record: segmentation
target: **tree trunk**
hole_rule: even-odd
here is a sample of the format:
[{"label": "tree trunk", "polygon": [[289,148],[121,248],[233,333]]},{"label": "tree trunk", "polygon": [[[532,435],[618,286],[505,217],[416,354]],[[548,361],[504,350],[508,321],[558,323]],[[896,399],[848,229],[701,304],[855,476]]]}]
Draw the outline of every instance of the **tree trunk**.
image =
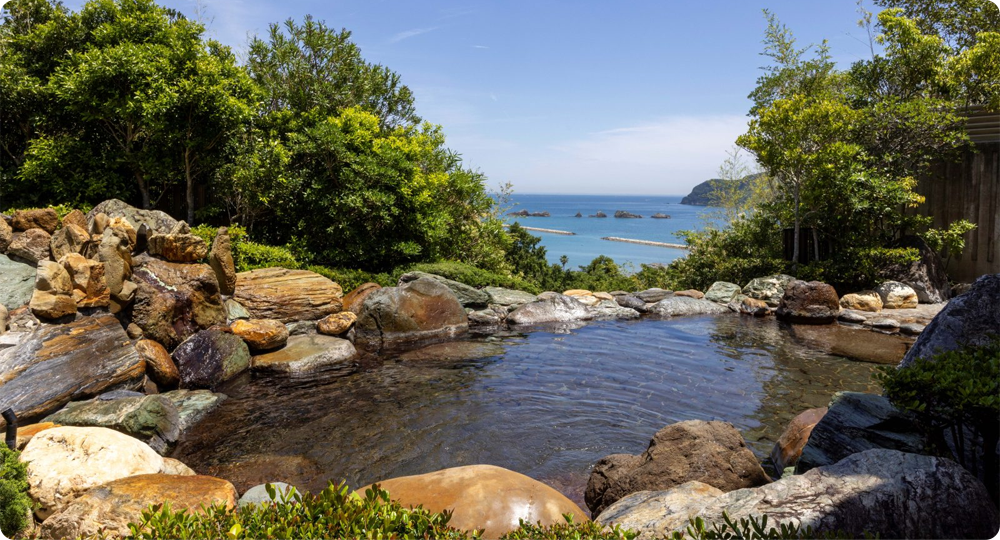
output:
[{"label": "tree trunk", "polygon": [[186,184],[186,195],[187,221],[189,225],[194,225],[194,204],[193,181],[192,173],[191,169],[190,148],[187,148],[184,153]]},{"label": "tree trunk", "polygon": [[150,209],[150,195],[148,187],[146,182],[144,178],[140,172],[136,172],[135,174],[138,186],[141,194],[142,202],[142,209]]},{"label": "tree trunk", "polygon": [[818,232],[814,226],[812,229],[813,242],[814,252],[814,260],[818,261],[820,260],[819,241]]},{"label": "tree trunk", "polygon": [[794,189],[794,224],[793,247],[793,264],[792,266],[793,272],[797,271],[800,253],[800,219],[799,215],[800,207],[800,187],[797,182]]}]

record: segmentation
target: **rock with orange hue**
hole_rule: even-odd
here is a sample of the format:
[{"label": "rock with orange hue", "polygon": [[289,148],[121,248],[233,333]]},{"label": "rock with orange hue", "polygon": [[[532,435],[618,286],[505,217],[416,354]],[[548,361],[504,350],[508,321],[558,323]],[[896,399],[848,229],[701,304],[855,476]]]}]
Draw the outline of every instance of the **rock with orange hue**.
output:
[{"label": "rock with orange hue", "polygon": [[677,291],[673,294],[676,296],[684,296],[697,299],[701,299],[705,297],[705,294],[700,291],[692,289]]},{"label": "rock with orange hue", "polygon": [[233,322],[230,327],[232,333],[243,339],[252,351],[267,351],[284,346],[289,337],[289,332],[285,325],[279,321],[271,319],[241,319]]},{"label": "rock with orange hue", "polygon": [[55,210],[51,208],[45,208],[43,209],[21,210],[14,213],[12,222],[12,226],[15,231],[26,231],[34,228],[38,228],[43,230],[50,235],[54,233],[61,223]]},{"label": "rock with orange hue", "polygon": [[352,312],[358,315],[366,297],[374,291],[381,288],[381,285],[369,282],[361,285],[347,294],[343,299],[343,310]]},{"label": "rock with orange hue", "polygon": [[159,256],[169,261],[183,263],[200,261],[208,255],[209,249],[203,238],[193,234],[154,234],[148,238],[148,250],[151,255]]},{"label": "rock with orange hue", "polygon": [[468,330],[468,319],[465,311],[455,294],[445,285],[433,279],[420,278],[398,287],[381,288],[371,293],[365,300],[356,324],[357,339],[370,348],[376,348],[414,341],[451,337],[464,333]]},{"label": "rock with orange hue", "polygon": [[317,323],[317,331],[322,334],[334,336],[339,336],[347,333],[357,320],[357,315],[349,310],[343,312],[329,315]]},{"label": "rock with orange hue", "polygon": [[[585,512],[558,491],[523,474],[490,465],[471,465],[446,469],[425,474],[395,478],[377,482],[381,488],[387,490],[393,500],[397,500],[405,507],[421,506],[432,512],[454,510],[449,525],[464,530],[481,529],[485,538],[496,538],[519,527],[519,520],[545,525],[566,523],[563,514],[570,514],[576,523],[588,521]],[[367,486],[357,490],[362,497]]]},{"label": "rock with orange hue", "polygon": [[157,384],[163,387],[176,387],[180,380],[180,374],[170,355],[162,345],[152,340],[146,339],[141,339],[134,345],[137,352],[145,361],[147,375]]},{"label": "rock with orange hue", "polygon": [[287,375],[292,377],[303,376],[321,372],[328,376],[338,373],[347,374],[354,372],[357,366],[357,351],[351,342],[347,340],[319,334],[294,335],[288,339],[286,346],[280,349],[253,356],[250,366],[257,371],[265,371]]},{"label": "rock with orange hue", "polygon": [[74,225],[86,231],[89,230],[87,219],[84,213],[78,209],[74,209],[61,219],[64,227],[68,225]]},{"label": "rock with orange hue", "polygon": [[859,291],[861,292],[847,294],[840,298],[840,303],[841,308],[870,312],[880,312],[883,307],[883,303],[879,294],[873,291]]},{"label": "rock with orange hue", "polygon": [[61,425],[51,422],[41,422],[18,427],[17,431],[16,448],[21,451],[33,437],[42,431],[60,426]]},{"label": "rock with orange hue", "polygon": [[91,240],[90,234],[84,229],[72,224],[67,224],[51,236],[50,243],[50,251],[52,259],[57,261],[67,254],[79,254],[83,249],[85,244]]},{"label": "rock with orange hue", "polygon": [[51,235],[45,231],[39,228],[33,228],[21,233],[13,234],[13,239],[8,247],[7,252],[11,257],[15,257],[32,264],[36,264],[40,261],[49,259],[50,251]]},{"label": "rock with orange hue", "polygon": [[231,295],[234,293],[237,280],[237,275],[234,262],[232,255],[231,240],[226,227],[220,227],[212,243],[210,254],[210,264],[214,271],[219,282],[220,292],[224,295]]},{"label": "rock with orange hue", "polygon": [[342,305],[342,289],[338,284],[316,273],[305,270],[291,270],[278,267],[243,272],[238,274],[234,298],[248,310],[253,317],[261,319],[275,319],[285,323],[303,320],[318,320],[330,314],[340,312]]},{"label": "rock with orange hue", "polygon": [[106,283],[103,263],[89,259],[77,253],[70,253],[59,259],[59,263],[66,269],[71,278],[73,287],[72,295],[77,307],[83,308],[104,307],[110,306],[110,290]]},{"label": "rock with orange hue", "polygon": [[13,238],[13,230],[4,219],[0,219],[0,253],[5,253]]},{"label": "rock with orange hue", "polygon": [[72,295],[72,281],[69,274],[61,264],[46,260],[38,263],[35,288],[29,303],[32,313],[37,317],[45,319],[56,319],[76,313],[77,307]]},{"label": "rock with orange hue", "polygon": [[806,444],[813,429],[828,411],[827,407],[809,409],[801,413],[792,419],[779,438],[771,452],[770,457],[779,477],[784,469],[795,465],[801,455],[803,448]]},{"label": "rock with orange hue", "polygon": [[835,290],[831,285],[817,281],[808,281],[794,280],[786,284],[776,315],[780,319],[794,323],[811,324],[830,324],[835,322],[840,312],[840,300]]},{"label": "rock with orange hue", "polygon": [[200,331],[225,322],[226,317],[214,272],[207,264],[189,264],[173,263],[143,255],[135,258],[137,267],[132,278],[138,286],[133,309],[133,322],[141,328],[146,338],[155,340],[168,348],[176,347],[180,342]]}]

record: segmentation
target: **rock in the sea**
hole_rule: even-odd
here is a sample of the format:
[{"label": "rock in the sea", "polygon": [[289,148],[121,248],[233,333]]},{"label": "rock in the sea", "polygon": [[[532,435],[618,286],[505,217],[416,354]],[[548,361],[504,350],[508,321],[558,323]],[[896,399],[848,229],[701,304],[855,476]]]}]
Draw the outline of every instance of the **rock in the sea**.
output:
[{"label": "rock in the sea", "polygon": [[173,352],[172,357],[179,371],[182,388],[213,388],[247,370],[250,364],[250,355],[248,347],[242,339],[232,334],[212,329],[197,332],[179,345]]},{"label": "rock in the sea", "polygon": [[253,504],[264,504],[274,502],[290,502],[294,500],[291,496],[293,486],[283,482],[269,482],[275,494],[274,499],[269,495],[267,489],[267,484],[260,484],[249,489],[241,496],[238,502],[239,506],[241,507]]},{"label": "rock in the sea", "polygon": [[30,265],[12,260],[4,255],[0,254],[0,304],[4,305],[8,310],[14,310],[28,303],[33,293],[36,274],[36,269]]},{"label": "rock in the sea", "polygon": [[51,236],[50,243],[50,251],[52,259],[57,261],[67,254],[80,254],[85,244],[91,240],[90,234],[84,229],[72,224],[68,224],[57,231]]},{"label": "rock in the sea", "polygon": [[655,434],[646,451],[639,455],[617,454],[603,458],[593,467],[585,493],[585,501],[594,516],[600,515],[602,510],[628,494],[646,490],[664,490],[692,480],[702,482],[725,491],[762,485],[769,480],[753,453],[748,449],[743,438],[733,425],[725,422],[690,420],[669,425]]},{"label": "rock in the sea", "polygon": [[13,231],[6,221],[0,218],[0,254],[5,253],[13,238]]},{"label": "rock in the sea", "polygon": [[111,199],[102,202],[95,206],[87,215],[88,222],[93,227],[96,215],[104,214],[109,218],[124,218],[137,231],[144,223],[152,233],[169,234],[179,222],[163,211],[137,209],[118,199]]},{"label": "rock in the sea", "polygon": [[202,389],[198,390],[179,389],[159,395],[172,401],[178,411],[178,427],[182,434],[194,426],[220,405],[228,397],[223,394]]},{"label": "rock in the sea", "polygon": [[71,253],[62,257],[59,262],[69,274],[72,282],[72,296],[78,308],[108,307],[110,303],[110,290],[106,283],[103,263],[89,259],[77,253]]},{"label": "rock in the sea", "polygon": [[209,248],[203,238],[193,234],[153,234],[148,239],[148,250],[150,254],[162,257],[168,261],[175,262],[195,262],[204,259],[208,254]]},{"label": "rock in the sea", "polygon": [[[451,468],[425,474],[388,479],[376,483],[405,507],[420,505],[432,512],[455,510],[448,525],[464,530],[481,529],[485,538],[497,538],[509,531],[518,528],[520,520],[545,525],[566,523],[563,514],[570,514],[576,524],[587,521],[587,515],[575,504],[553,488],[519,473],[491,465],[470,465]],[[362,496],[369,485],[357,490]]]},{"label": "rock in the sea", "polygon": [[145,337],[159,342],[170,349],[200,330],[225,322],[226,318],[214,273],[207,264],[185,264],[168,262],[143,255],[136,258],[137,266],[133,278],[138,286],[133,309],[133,321],[143,330]]},{"label": "rock in the sea", "polygon": [[131,345],[119,321],[110,315],[97,315],[58,325],[43,324],[37,327],[18,345],[0,351],[0,399],[6,407],[12,407],[22,422],[41,417],[55,411],[70,401],[92,397],[109,388],[139,388],[144,372],[144,362]]},{"label": "rock in the sea", "polygon": [[674,295],[673,291],[657,288],[651,288],[646,290],[634,293],[635,296],[647,303],[655,303]]},{"label": "rock in the sea", "polygon": [[809,409],[799,414],[791,420],[776,442],[770,454],[771,461],[778,476],[788,467],[794,466],[797,462],[807,441],[814,427],[825,415],[829,411],[827,407]]},{"label": "rock in the sea", "polygon": [[934,318],[926,327],[905,356],[900,366],[905,367],[910,365],[919,358],[930,358],[936,353],[959,349],[962,345],[979,346],[987,345],[992,335],[1000,335],[1000,273],[980,277],[972,286],[969,291],[951,300]]},{"label": "rock in the sea", "polygon": [[353,312],[356,316],[360,311],[364,301],[370,293],[382,287],[376,283],[369,282],[361,285],[344,296],[343,301],[343,310]]},{"label": "rock in the sea", "polygon": [[456,296],[463,307],[476,309],[486,307],[489,301],[489,297],[486,292],[474,288],[463,283],[445,278],[439,275],[416,271],[404,274],[400,277],[398,285],[402,285],[420,278],[428,278],[437,280],[449,288]]},{"label": "rock in the sea", "polygon": [[876,290],[882,301],[883,309],[911,309],[916,307],[918,303],[918,298],[916,292],[909,286],[899,282],[892,281],[888,281],[879,285]]},{"label": "rock in the sea", "polygon": [[852,454],[875,448],[881,448],[918,453],[923,452],[927,446],[927,440],[923,437],[914,417],[910,414],[895,408],[885,396],[854,392],[837,392],[832,399],[826,414],[813,428],[796,467],[797,474],[817,467],[833,464]]},{"label": "rock in the sea", "polygon": [[284,346],[289,337],[289,331],[281,321],[270,319],[241,319],[233,322],[230,326],[232,333],[243,339],[252,351],[267,351]]},{"label": "rock in the sea", "polygon": [[12,226],[15,231],[27,231],[34,228],[42,229],[49,234],[53,234],[60,225],[60,221],[55,210],[51,208],[45,208],[43,209],[19,210],[14,213],[12,222]]},{"label": "rock in the sea", "polygon": [[352,373],[356,368],[357,351],[350,341],[325,335],[312,334],[289,337],[285,347],[279,350],[254,356],[252,360],[253,370],[287,374],[291,376],[299,376],[320,373],[325,375],[341,373],[346,374]]},{"label": "rock in the sea", "polygon": [[535,301],[538,297],[532,294],[522,291],[497,287],[487,287],[483,289],[489,296],[489,305],[498,305],[510,307],[514,306],[518,306]]},{"label": "rock in the sea", "polygon": [[932,249],[919,236],[911,235],[898,240],[894,247],[903,248],[913,248],[917,250],[918,256],[916,260],[910,263],[891,267],[883,271],[882,275],[886,278],[906,284],[914,290],[920,303],[938,303],[946,301],[950,298],[951,288],[948,276],[945,270],[945,266],[939,255]]},{"label": "rock in the sea", "polygon": [[604,525],[620,524],[623,529],[630,529],[640,533],[639,539],[647,540],[669,538],[671,531],[678,529],[683,530],[689,525],[689,519],[696,517],[702,509],[722,495],[723,491],[704,483],[696,481],[689,481],[672,488],[661,491],[640,491],[629,494],[608,507],[594,520]]},{"label": "rock in the sea", "polygon": [[74,402],[69,403],[62,409],[43,420],[66,426],[84,426],[103,427],[115,430],[145,442],[158,453],[163,454],[177,441],[180,434],[178,410],[172,401],[160,395],[149,395],[108,400],[104,400],[99,397],[91,400]]},{"label": "rock in the sea", "polygon": [[211,245],[210,258],[210,264],[216,275],[220,290],[223,295],[230,295],[234,294],[237,280],[237,275],[232,254],[231,239],[228,233],[228,228],[220,227]]},{"label": "rock in the sea", "polygon": [[674,292],[675,296],[689,297],[691,298],[700,299],[705,298],[705,294],[700,291],[693,289],[688,289],[686,290],[678,291]]},{"label": "rock in the sea", "polygon": [[56,319],[76,313],[77,307],[72,295],[72,281],[69,274],[63,266],[58,263],[45,260],[38,263],[35,287],[29,305],[33,314],[37,317],[44,319]]},{"label": "rock in the sea", "polygon": [[63,426],[44,430],[33,437],[22,452],[21,460],[27,464],[27,476],[30,497],[39,505],[34,512],[41,520],[61,511],[75,499],[90,488],[118,479],[141,474],[158,474],[163,468],[163,458],[146,444],[132,437],[107,428]]},{"label": "rock in the sea", "polygon": [[681,297],[673,296],[664,299],[647,308],[647,313],[664,317],[694,315],[727,313],[730,311],[725,307],[706,299],[696,299],[688,297]]},{"label": "rock in the sea", "polygon": [[742,290],[742,294],[749,297],[765,301],[770,307],[778,307],[784,294],[785,287],[796,278],[791,276],[782,274],[752,279]]},{"label": "rock in the sea", "polygon": [[158,385],[168,388],[175,387],[180,383],[180,374],[170,355],[162,345],[155,341],[147,339],[142,339],[135,343],[136,351],[145,361],[147,375]]},{"label": "rock in the sea", "polygon": [[732,520],[767,515],[769,528],[791,523],[813,530],[817,533],[838,532],[857,539],[869,532],[883,538],[987,538],[995,535],[1000,525],[996,508],[983,485],[954,461],[942,458],[878,449],[855,454],[835,464],[815,469],[801,475],[792,475],[760,487],[729,492],[706,502],[700,498],[692,498],[690,507],[680,500],[672,507],[662,504],[668,493],[640,496],[610,508],[598,518],[599,522],[639,530],[641,540],[651,540],[688,527],[687,516],[699,515],[705,522],[707,529],[722,521],[723,512]]},{"label": "rock in the sea", "polygon": [[238,273],[234,298],[242,304],[255,318],[266,319],[276,319],[285,323],[301,320],[318,320],[330,314],[340,312],[342,305],[342,290],[338,284],[318,274],[305,270],[292,270],[276,267]]},{"label": "rock in the sea", "polygon": [[880,296],[874,291],[866,291],[855,293],[846,294],[841,298],[839,303],[842,308],[868,312],[879,312],[883,309],[883,304]]},{"label": "rock in the sea", "polygon": [[125,537],[130,535],[129,523],[141,523],[143,518],[142,513],[151,505],[168,502],[172,511],[186,511],[190,514],[202,513],[205,508],[218,504],[232,509],[237,503],[237,493],[232,484],[225,480],[208,476],[183,476],[164,474],[142,474],[120,479],[92,488],[58,513],[45,521],[41,529],[42,538],[86,538],[104,535],[111,537]]},{"label": "rock in the sea", "polygon": [[516,325],[529,325],[549,323],[588,320],[592,318],[593,314],[589,308],[574,297],[557,294],[547,298],[534,301],[523,305],[510,312],[507,318],[508,323]]},{"label": "rock in the sea", "polygon": [[322,334],[334,336],[339,336],[344,334],[352,328],[357,319],[357,315],[350,311],[345,311],[340,313],[332,314],[318,321],[316,325],[316,330]]},{"label": "rock in the sea", "polygon": [[44,230],[38,228],[34,228],[22,233],[15,234],[7,250],[8,255],[32,264],[36,264],[40,261],[49,259],[50,255],[50,250],[51,236]]},{"label": "rock in the sea", "polygon": [[355,326],[357,337],[371,349],[411,341],[453,337],[466,332],[468,328],[468,318],[456,296],[448,287],[434,279],[420,278],[398,287],[381,288],[373,292],[366,298]]},{"label": "rock in the sea", "polygon": [[809,281],[793,280],[787,284],[776,314],[779,319],[795,323],[806,324],[829,324],[835,322],[840,311],[839,298],[835,290],[831,285],[817,281]]}]

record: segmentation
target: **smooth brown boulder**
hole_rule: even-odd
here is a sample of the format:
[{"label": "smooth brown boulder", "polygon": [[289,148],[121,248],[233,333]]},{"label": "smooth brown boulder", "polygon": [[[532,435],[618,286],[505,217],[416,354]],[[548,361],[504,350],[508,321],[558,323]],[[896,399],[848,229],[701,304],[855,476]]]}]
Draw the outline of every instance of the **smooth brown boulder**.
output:
[{"label": "smooth brown boulder", "polygon": [[880,296],[875,291],[859,291],[861,292],[847,294],[840,298],[840,306],[845,309],[850,309],[869,312],[880,312],[884,306]]},{"label": "smooth brown boulder", "polygon": [[646,451],[639,455],[617,454],[604,457],[596,463],[589,478],[585,494],[585,502],[595,517],[608,506],[625,496],[638,491],[651,490],[665,490],[690,481],[699,481],[726,492],[765,484],[770,480],[753,454],[747,447],[743,438],[732,424],[718,421],[690,420],[669,425],[655,434]]},{"label": "smooth brown boulder", "polygon": [[45,231],[39,228],[33,228],[21,233],[15,234],[7,250],[8,255],[19,258],[31,264],[36,264],[40,261],[49,259],[50,253],[50,249],[51,235]]},{"label": "smooth brown boulder", "polygon": [[367,296],[376,290],[381,288],[380,284],[368,282],[361,285],[347,294],[343,299],[343,310],[352,312],[358,314]]},{"label": "smooth brown boulder", "polygon": [[763,317],[770,314],[770,309],[765,301],[743,296],[739,303],[738,309],[740,313],[751,315],[755,317]]},{"label": "smooth brown boulder", "polygon": [[355,326],[358,341],[370,348],[376,348],[414,341],[452,337],[468,331],[468,318],[464,309],[454,293],[445,285],[433,279],[420,278],[397,287],[382,288],[373,292],[366,298]]},{"label": "smooth brown boulder", "polygon": [[87,258],[77,253],[71,253],[62,257],[59,262],[66,270],[70,276],[73,288],[72,295],[78,308],[108,307],[110,302],[110,290],[107,285],[104,275],[104,264]]},{"label": "smooth brown boulder", "polygon": [[245,320],[241,319],[233,322],[230,326],[232,333],[243,339],[252,351],[265,351],[275,349],[285,345],[289,336],[289,332],[285,325],[279,321],[271,319],[251,319]]},{"label": "smooth brown boulder", "polygon": [[333,336],[338,336],[348,332],[357,320],[357,315],[350,311],[345,311],[340,313],[332,314],[320,320],[317,324],[317,330],[319,333]]},{"label": "smooth brown boulder", "polygon": [[780,319],[795,323],[814,324],[829,324],[835,322],[840,312],[839,296],[831,285],[816,281],[807,282],[795,279],[786,286],[778,308],[775,315]]},{"label": "smooth brown boulder", "polygon": [[13,231],[6,221],[0,218],[0,253],[5,253],[13,239]]},{"label": "smooth brown boulder", "polygon": [[692,289],[677,291],[673,294],[676,296],[685,296],[697,299],[701,299],[705,297],[705,294],[700,291]]},{"label": "smooth brown boulder", "polygon": [[169,349],[177,346],[180,342],[199,331],[217,324],[224,324],[226,319],[214,272],[207,264],[185,264],[168,262],[143,255],[136,258],[137,266],[133,278],[138,287],[133,308],[133,322],[142,328],[145,337],[157,341]]},{"label": "smooth brown boulder", "polygon": [[222,226],[218,231],[216,236],[212,242],[210,254],[210,264],[216,274],[221,293],[225,295],[232,295],[235,290],[237,280],[237,276],[234,261],[232,256],[231,239],[228,233],[228,228]]},{"label": "smooth brown boulder", "polygon": [[12,222],[12,226],[15,231],[27,231],[34,228],[38,228],[43,230],[49,234],[53,234],[60,225],[60,221],[58,215],[54,209],[50,208],[41,209],[21,210],[14,213]]},{"label": "smooth brown boulder", "polygon": [[142,339],[135,344],[135,348],[140,357],[145,360],[146,370],[147,375],[155,382],[162,387],[176,387],[180,380],[180,375],[178,369],[170,355],[162,345],[152,340],[146,339]]},{"label": "smooth brown boulder", "polygon": [[275,319],[285,323],[303,320],[318,320],[330,314],[340,312],[342,305],[342,289],[338,284],[316,273],[305,270],[292,270],[276,267],[238,273],[234,298],[248,310],[254,318],[265,319]]},{"label": "smooth brown boulder", "polygon": [[52,259],[57,261],[67,254],[74,253],[78,254],[82,251],[84,246],[91,238],[89,233],[84,229],[72,224],[67,224],[52,235],[50,241],[50,251]]},{"label": "smooth brown boulder", "polygon": [[[556,490],[523,474],[490,465],[472,465],[446,469],[425,474],[388,479],[375,483],[389,492],[391,498],[406,507],[422,505],[424,509],[434,512],[454,510],[449,525],[462,530],[481,529],[484,538],[496,538],[519,527],[519,520],[546,525],[566,523],[563,514],[570,514],[576,523],[588,521],[586,514],[575,504]],[[369,485],[356,491],[362,496]]]},{"label": "smooth brown boulder", "polygon": [[786,468],[795,465],[799,458],[812,430],[828,411],[827,407],[809,409],[799,414],[791,420],[773,447],[770,458],[779,477]]},{"label": "smooth brown boulder", "polygon": [[62,218],[62,223],[64,227],[68,225],[74,225],[86,231],[89,230],[87,219],[85,214],[81,211],[77,209],[74,209]]}]

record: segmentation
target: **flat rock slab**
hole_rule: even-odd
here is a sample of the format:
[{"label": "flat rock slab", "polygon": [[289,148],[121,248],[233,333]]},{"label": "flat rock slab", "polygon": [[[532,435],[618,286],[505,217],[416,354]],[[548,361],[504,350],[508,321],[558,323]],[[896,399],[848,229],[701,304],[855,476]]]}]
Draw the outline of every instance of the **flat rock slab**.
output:
[{"label": "flat rock slab", "polygon": [[794,325],[789,330],[791,337],[809,347],[834,355],[847,357],[855,360],[883,364],[898,364],[905,354],[914,338],[875,332],[865,328],[834,324],[821,326]]},{"label": "flat rock slab", "polygon": [[535,301],[537,296],[527,292],[497,287],[487,287],[483,289],[489,298],[489,304],[493,304],[505,306],[517,306]]},{"label": "flat rock slab", "polygon": [[140,395],[108,400],[99,397],[92,400],[72,402],[62,409],[44,419],[44,421],[69,426],[93,426],[110,428],[136,438],[148,444],[160,454],[164,454],[169,446],[176,442],[179,436],[179,417],[177,408],[172,401],[160,395],[146,395]]},{"label": "flat rock slab", "polygon": [[291,270],[277,267],[238,273],[234,298],[247,309],[255,319],[276,319],[286,323],[302,320],[317,320],[341,311],[343,293],[340,285],[318,274],[305,270]]},{"label": "flat rock slab", "polygon": [[228,397],[224,394],[212,392],[204,389],[196,390],[181,389],[159,394],[172,401],[178,410],[178,428],[182,434],[198,423],[222,403]]},{"label": "flat rock slab", "polygon": [[318,334],[292,336],[289,338],[285,347],[276,351],[255,356],[251,360],[251,367],[255,370],[286,374],[294,376],[320,372],[326,373],[337,372],[351,373],[357,366],[357,351],[349,340]]},{"label": "flat rock slab", "polygon": [[698,299],[680,296],[673,296],[659,301],[648,308],[647,313],[667,317],[693,315],[730,313],[730,310],[724,306],[706,299]]},{"label": "flat rock slab", "polygon": [[28,303],[31,298],[35,283],[36,269],[30,265],[22,262],[12,260],[5,255],[0,254],[0,303],[9,310],[14,310]]},{"label": "flat rock slab", "polygon": [[431,361],[450,362],[485,358],[503,355],[504,347],[498,343],[482,342],[459,342],[448,342],[436,344],[407,352],[399,356],[399,360],[424,362]]},{"label": "flat rock slab", "polygon": [[56,411],[70,401],[92,397],[112,387],[137,389],[141,386],[145,368],[144,362],[135,350],[118,320],[109,314],[82,318],[66,324],[41,324],[16,346],[0,350],[0,403],[13,408],[21,421],[26,422]]}]

